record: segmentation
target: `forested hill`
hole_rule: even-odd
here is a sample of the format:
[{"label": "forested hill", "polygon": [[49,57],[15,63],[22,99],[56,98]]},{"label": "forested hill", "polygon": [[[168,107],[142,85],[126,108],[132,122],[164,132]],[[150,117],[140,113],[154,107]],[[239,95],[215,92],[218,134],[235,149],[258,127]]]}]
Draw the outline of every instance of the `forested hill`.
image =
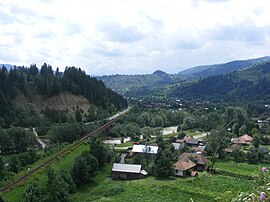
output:
[{"label": "forested hill", "polygon": [[264,100],[270,101],[270,61],[265,63],[259,64],[246,68],[242,70],[225,75],[221,75],[213,76],[199,80],[198,82],[193,82],[176,88],[172,91],[171,96],[193,99],[202,99],[224,101],[242,101],[247,100],[251,101]]},{"label": "forested hill", "polygon": [[131,96],[129,97],[136,96],[139,92],[139,94],[143,92],[148,92],[148,90],[151,90],[156,87],[175,83],[175,79],[174,75],[168,74],[165,72],[158,70],[151,74],[139,75],[116,75],[97,77],[99,79],[103,81],[106,85],[107,86],[119,93],[126,96]]},{"label": "forested hill", "polygon": [[[4,65],[0,70],[0,127],[3,126],[7,127],[11,124],[20,125],[34,125],[38,123],[33,123],[33,119],[29,120],[29,117],[39,115],[34,106],[38,101],[34,99],[39,96],[40,102],[44,102],[50,98],[61,101],[63,94],[69,97],[64,101],[69,103],[69,98],[73,98],[72,102],[80,103],[81,100],[85,101],[93,108],[88,110],[89,117],[99,115],[101,110],[106,111],[108,114],[113,113],[119,110],[127,107],[127,102],[122,96],[105,87],[103,82],[87,75],[80,69],[73,67],[67,67],[63,73],[59,72],[58,67],[55,72],[54,72],[51,66],[44,63],[39,71],[36,65],[31,65],[29,68],[25,67],[15,66],[8,70]],[[27,106],[28,110],[19,109],[15,107],[14,102],[20,104],[20,102]],[[46,106],[46,110],[43,109],[43,112],[52,108],[58,108],[62,103],[53,102],[55,106]],[[80,110],[80,105],[76,107]],[[62,97],[58,98],[61,93]],[[100,111],[92,111],[95,109]],[[91,121],[91,117],[87,120]],[[93,114],[90,114],[91,109]],[[75,111],[73,103],[73,109]]]},{"label": "forested hill", "polygon": [[210,76],[226,74],[231,72],[240,70],[245,68],[251,66],[261,63],[270,61],[270,56],[265,56],[267,57],[255,58],[256,59],[240,60],[232,61],[227,63],[221,64],[208,65],[195,67],[182,71],[177,74],[177,76],[182,77],[184,76],[194,78],[205,78]]}]

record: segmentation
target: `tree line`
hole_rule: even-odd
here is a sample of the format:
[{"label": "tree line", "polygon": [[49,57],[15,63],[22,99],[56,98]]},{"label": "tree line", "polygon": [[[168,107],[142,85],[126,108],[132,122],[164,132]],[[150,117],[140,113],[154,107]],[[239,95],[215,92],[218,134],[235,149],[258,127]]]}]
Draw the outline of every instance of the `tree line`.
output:
[{"label": "tree line", "polygon": [[[31,99],[31,93],[34,92],[30,89],[36,88],[39,94],[48,97],[57,95],[61,92],[66,91],[70,92],[76,95],[81,95],[88,99],[88,102],[106,111],[110,114],[127,107],[127,101],[121,96],[106,87],[103,82],[87,75],[84,71],[79,68],[73,67],[66,67],[64,73],[60,72],[58,68],[54,71],[51,65],[44,63],[39,70],[35,64],[30,65],[30,67],[19,66],[15,66],[8,70],[4,65],[0,70],[0,126],[7,127],[14,123],[16,119],[22,120],[28,118],[23,112],[13,107],[12,102],[17,95],[19,91],[23,92],[26,97]],[[31,116],[36,115],[32,111]]]}]

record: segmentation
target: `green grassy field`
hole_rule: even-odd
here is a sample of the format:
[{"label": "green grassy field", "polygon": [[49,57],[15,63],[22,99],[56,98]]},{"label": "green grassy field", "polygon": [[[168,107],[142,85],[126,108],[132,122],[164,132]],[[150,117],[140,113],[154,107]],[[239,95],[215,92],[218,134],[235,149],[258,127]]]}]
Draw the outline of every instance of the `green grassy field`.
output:
[{"label": "green grassy field", "polygon": [[[71,201],[131,201],[184,201],[191,201],[191,199],[195,202],[224,201],[229,201],[229,197],[235,196],[242,191],[252,191],[252,180],[248,180],[237,174],[238,174],[239,170],[243,170],[243,173],[250,176],[261,167],[257,165],[241,164],[237,169],[233,168],[228,170],[233,176],[221,174],[208,175],[207,173],[199,173],[199,176],[195,177],[185,177],[187,178],[171,177],[170,179],[166,180],[157,179],[153,177],[149,177],[141,180],[123,181],[112,180],[110,176],[111,166],[108,166],[95,177],[92,183],[85,185],[78,189],[78,193],[71,195]],[[230,162],[222,162],[218,164],[219,169],[230,167]]]},{"label": "green grassy field", "polygon": [[[75,158],[83,152],[83,151],[88,150],[89,150],[89,145],[87,144],[81,144],[80,146],[75,149],[71,152],[68,153],[59,160],[59,161],[52,164],[51,167],[58,170],[71,170],[72,167],[74,162]],[[22,201],[23,195],[23,193],[30,181],[36,178],[39,178],[43,176],[41,175],[44,171],[43,170],[38,173],[34,175],[26,182],[20,185],[16,188],[10,192],[4,195],[4,198],[7,199],[8,202],[15,202]],[[43,161],[44,163],[44,159],[40,161],[35,163],[32,167],[34,167],[41,164]],[[23,171],[16,176],[18,176],[22,175],[24,172],[28,172],[27,171]]]}]

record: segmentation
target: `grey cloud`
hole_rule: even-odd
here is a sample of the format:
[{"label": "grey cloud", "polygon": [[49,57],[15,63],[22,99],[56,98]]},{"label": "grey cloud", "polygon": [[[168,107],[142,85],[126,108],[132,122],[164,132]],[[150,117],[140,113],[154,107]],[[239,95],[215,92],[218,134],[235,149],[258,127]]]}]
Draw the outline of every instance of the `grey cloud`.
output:
[{"label": "grey cloud", "polygon": [[20,7],[14,4],[13,3],[10,7],[10,11],[15,15],[19,14],[27,16],[37,16],[37,15],[33,10],[26,8]]},{"label": "grey cloud", "polygon": [[237,25],[233,26],[220,26],[215,29],[212,33],[213,38],[220,40],[239,41],[246,42],[254,44],[263,44],[265,41],[266,36],[269,34],[269,27],[258,27],[250,25]]},{"label": "grey cloud", "polygon": [[121,50],[117,49],[112,49],[101,47],[97,48],[93,51],[96,53],[106,57],[118,57],[123,56],[123,52]]},{"label": "grey cloud", "polygon": [[34,37],[40,38],[47,39],[53,38],[55,34],[54,35],[53,31],[49,30],[44,30],[46,31],[41,31],[34,35]]},{"label": "grey cloud", "polygon": [[0,44],[0,50],[1,60],[5,62],[6,63],[16,63],[21,60],[20,59],[18,56],[19,55],[15,53],[17,52],[12,49],[14,48],[3,46]]},{"label": "grey cloud", "polygon": [[142,39],[142,34],[141,34],[137,31],[135,27],[127,26],[128,27],[123,27],[118,23],[114,21],[110,20],[107,20],[97,24],[97,29],[104,35],[105,39],[109,40],[110,41],[114,41],[126,43],[138,41],[138,40]]},{"label": "grey cloud", "polygon": [[81,26],[78,24],[68,24],[67,26],[66,24],[66,29],[65,33],[68,35],[75,35],[80,33],[84,31],[83,30],[82,26]]},{"label": "grey cloud", "polygon": [[190,39],[187,39],[185,40],[176,41],[176,43],[174,45],[175,48],[178,49],[183,49],[188,50],[197,49],[201,47],[203,45],[198,41]]}]

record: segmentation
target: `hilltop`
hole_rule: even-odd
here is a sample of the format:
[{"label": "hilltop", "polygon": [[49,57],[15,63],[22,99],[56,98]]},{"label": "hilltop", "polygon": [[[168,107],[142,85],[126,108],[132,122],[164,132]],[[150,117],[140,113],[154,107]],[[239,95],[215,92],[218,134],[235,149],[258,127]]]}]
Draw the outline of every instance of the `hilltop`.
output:
[{"label": "hilltop", "polygon": [[270,61],[265,63],[259,64],[231,73],[224,75],[219,75],[213,76],[198,80],[197,82],[191,82],[173,89],[171,95],[177,97],[193,99],[205,99],[229,101],[257,100],[269,100],[270,86]]},{"label": "hilltop", "polygon": [[196,82],[199,80],[213,76],[217,76],[224,75],[237,71],[239,71],[252,66],[270,61],[270,56],[263,57],[254,59],[232,61],[227,63],[221,64],[206,65],[194,67],[180,72],[175,74],[169,74],[163,71],[159,70],[156,71],[151,74],[139,75],[116,75],[97,77],[95,78],[102,80],[106,86],[110,88],[124,96],[129,97],[146,97],[150,96],[179,95],[176,93],[170,93],[171,91],[175,91],[174,89],[180,86],[184,86],[189,85],[190,82]]},{"label": "hilltop", "polygon": [[52,67],[44,63],[39,71],[35,64],[28,67],[13,67],[9,70],[3,66],[0,70],[0,97],[1,101],[0,108],[0,126],[7,127],[11,125],[20,126],[32,126],[39,125],[42,118],[48,116],[57,122],[72,119],[75,111],[86,121],[90,121],[98,116],[106,116],[127,107],[127,103],[125,99],[110,89],[106,88],[103,82],[91,77],[80,69],[73,67],[67,67],[63,73],[59,72],[59,70],[53,71]]}]

